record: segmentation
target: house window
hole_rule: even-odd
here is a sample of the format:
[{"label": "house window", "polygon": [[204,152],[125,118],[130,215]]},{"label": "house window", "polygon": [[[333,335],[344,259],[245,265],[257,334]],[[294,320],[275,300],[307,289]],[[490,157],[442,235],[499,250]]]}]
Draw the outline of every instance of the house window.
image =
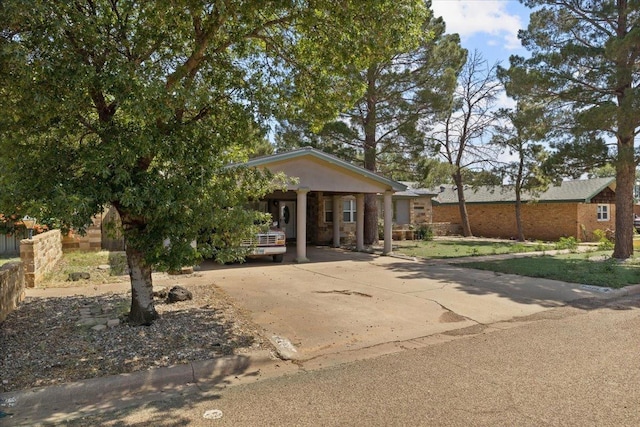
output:
[{"label": "house window", "polygon": [[353,199],[343,200],[343,222],[348,223],[356,222],[356,201]]},{"label": "house window", "polygon": [[332,223],[333,221],[333,202],[332,198],[325,198],[324,201],[324,219],[325,223]]},{"label": "house window", "polygon": [[597,207],[597,220],[600,221],[609,221],[609,205],[605,204],[599,204]]}]

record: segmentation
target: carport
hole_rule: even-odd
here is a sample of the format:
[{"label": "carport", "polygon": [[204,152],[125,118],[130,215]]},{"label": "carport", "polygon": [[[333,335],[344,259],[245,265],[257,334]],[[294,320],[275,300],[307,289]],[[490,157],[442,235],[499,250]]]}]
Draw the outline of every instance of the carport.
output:
[{"label": "carport", "polygon": [[310,212],[308,208],[308,198],[310,193],[319,193],[326,195],[326,199],[332,200],[332,246],[340,247],[341,232],[340,227],[343,217],[340,209],[342,197],[346,195],[355,196],[356,249],[361,252],[364,248],[364,208],[365,194],[383,194],[384,254],[392,251],[392,217],[393,213],[392,196],[394,192],[406,190],[406,186],[313,148],[307,147],[296,150],[257,158],[244,164],[249,167],[263,168],[275,173],[283,173],[290,178],[285,191],[279,191],[267,196],[264,206],[287,232],[288,237],[296,237],[296,262],[308,262],[306,249],[309,221],[321,222],[321,215],[318,207]]}]

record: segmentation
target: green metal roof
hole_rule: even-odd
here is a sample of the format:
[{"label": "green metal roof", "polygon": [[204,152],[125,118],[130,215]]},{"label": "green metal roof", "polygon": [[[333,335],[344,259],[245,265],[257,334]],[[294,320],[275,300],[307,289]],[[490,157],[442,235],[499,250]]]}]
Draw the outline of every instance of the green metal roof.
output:
[{"label": "green metal roof", "polygon": [[390,186],[395,191],[403,191],[407,189],[406,185],[389,179],[363,168],[351,164],[335,156],[331,155],[310,147],[304,147],[299,149],[256,158],[250,160],[242,166],[253,167],[263,166],[266,167],[270,164],[281,162],[301,157],[310,156],[337,166],[382,184]]},{"label": "green metal roof", "polygon": [[[582,202],[587,203],[604,189],[610,186],[615,192],[615,178],[611,177],[580,180],[564,181],[559,185],[549,187],[544,193],[534,194],[530,192],[523,192],[521,198],[523,202],[537,201],[541,203],[550,202]],[[464,192],[466,204],[478,203],[515,203],[515,191],[513,186],[482,186],[475,188],[466,188]],[[435,204],[443,205],[459,203],[455,185],[448,184],[440,187],[437,196],[432,199]]]}]

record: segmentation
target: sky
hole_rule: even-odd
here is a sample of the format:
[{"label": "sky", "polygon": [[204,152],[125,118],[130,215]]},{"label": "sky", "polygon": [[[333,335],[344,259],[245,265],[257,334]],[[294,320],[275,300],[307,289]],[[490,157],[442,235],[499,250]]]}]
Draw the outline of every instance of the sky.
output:
[{"label": "sky", "polygon": [[459,33],[462,46],[470,51],[477,49],[492,66],[498,60],[504,68],[509,66],[509,56],[514,54],[527,56],[527,52],[521,45],[517,37],[518,29],[524,29],[528,25],[530,10],[516,0],[432,0],[432,8],[436,16],[442,16],[445,22],[448,33]]}]

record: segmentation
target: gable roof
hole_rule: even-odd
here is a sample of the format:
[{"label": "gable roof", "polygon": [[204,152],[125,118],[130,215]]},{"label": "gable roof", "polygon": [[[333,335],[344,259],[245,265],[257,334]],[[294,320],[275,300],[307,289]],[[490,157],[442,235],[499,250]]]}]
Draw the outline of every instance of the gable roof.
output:
[{"label": "gable roof", "polygon": [[335,156],[331,155],[310,147],[305,147],[294,150],[261,157],[252,159],[242,165],[249,167],[267,167],[274,164],[292,160],[304,157],[309,157],[338,167],[360,176],[374,181],[384,186],[388,186],[395,191],[403,191],[407,189],[407,186],[399,182],[384,177],[373,172],[345,161]]},{"label": "gable roof", "polygon": [[[582,180],[563,181],[560,185],[550,187],[544,192],[537,195],[530,192],[523,192],[521,198],[523,202],[577,202],[588,203],[603,190],[608,187],[615,192],[615,178],[611,177]],[[512,185],[505,186],[483,186],[465,189],[465,197],[466,203],[515,203],[515,191]],[[459,203],[455,185],[448,184],[440,187],[440,192],[432,201],[436,204],[442,205]]]}]

